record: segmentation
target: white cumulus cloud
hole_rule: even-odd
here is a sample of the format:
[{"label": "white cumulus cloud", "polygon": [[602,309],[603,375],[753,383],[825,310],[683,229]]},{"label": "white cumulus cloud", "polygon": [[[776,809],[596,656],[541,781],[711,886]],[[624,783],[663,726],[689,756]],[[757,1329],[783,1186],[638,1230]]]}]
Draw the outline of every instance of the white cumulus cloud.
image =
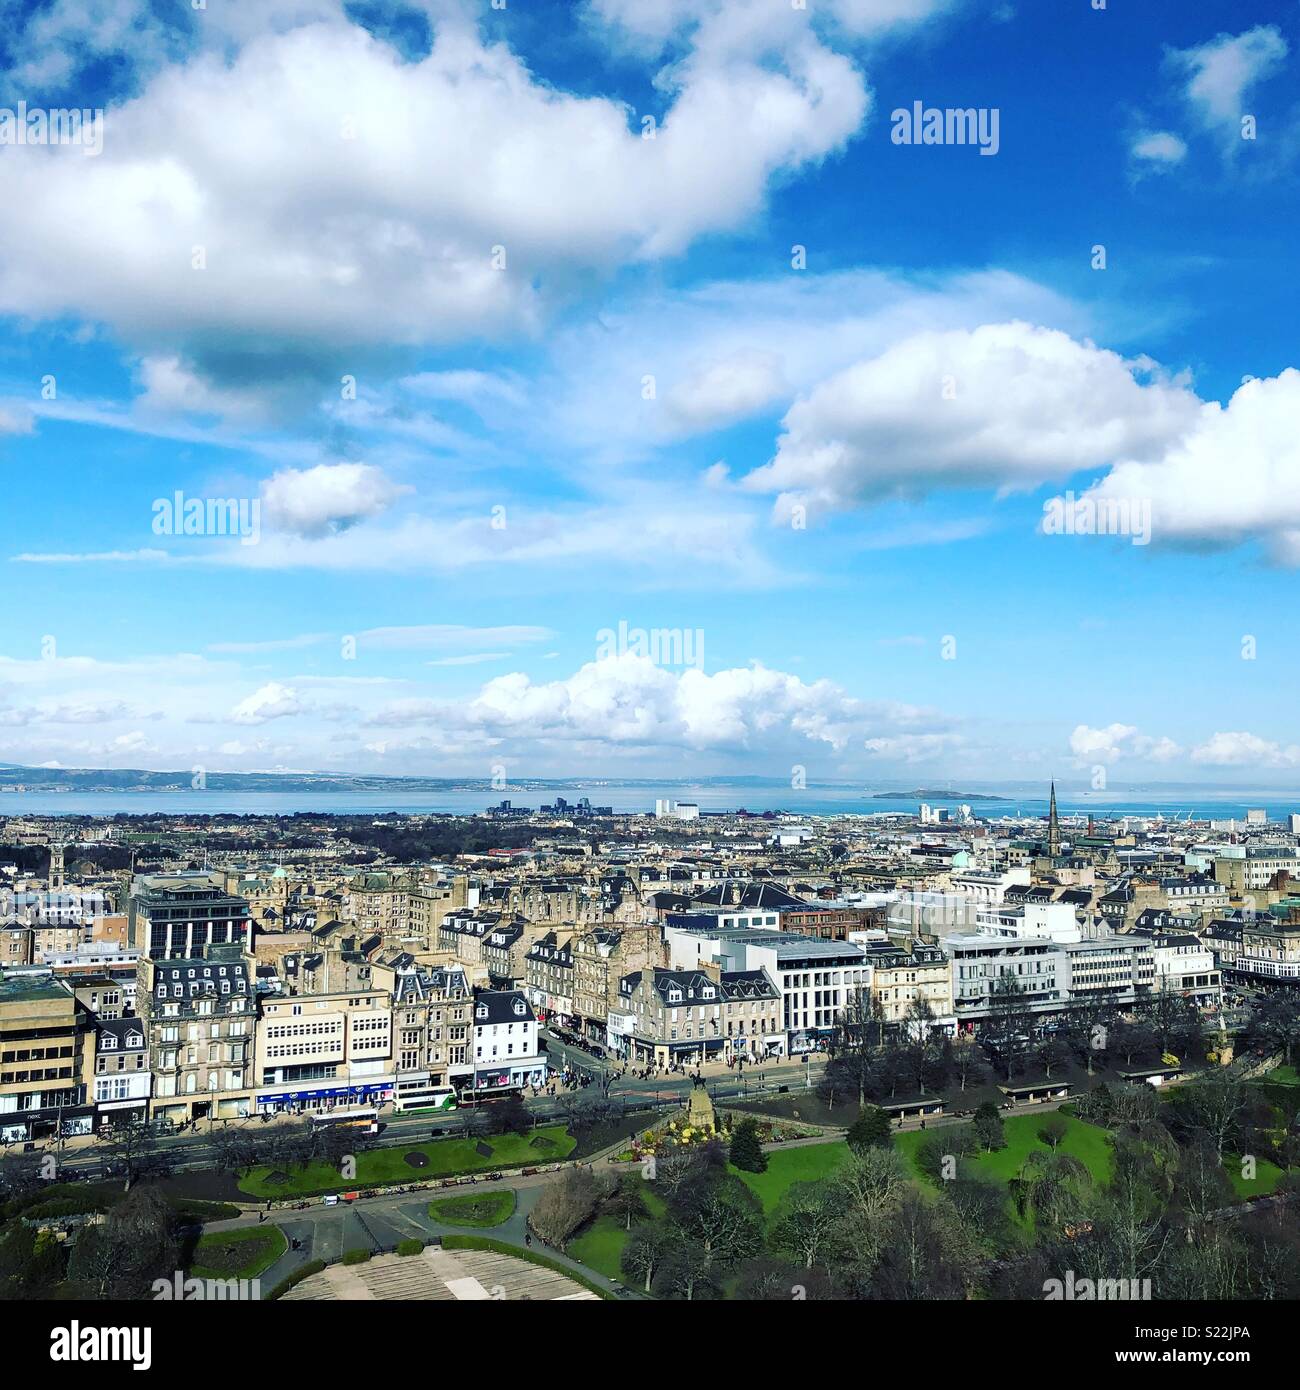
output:
[{"label": "white cumulus cloud", "polygon": [[[309,5],[198,51],[149,75],[138,95],[108,110],[103,152],[91,160],[75,149],[10,150],[0,164],[0,239],[24,253],[0,262],[0,311],[40,319],[70,315],[106,325],[162,364],[153,369],[161,399],[216,405],[191,378],[240,395],[278,375],[321,379],[350,369],[344,350],[437,343],[536,328],[556,287],[575,274],[680,253],[702,234],[734,228],[761,208],[771,179],[824,159],[856,133],[869,106],[866,84],[852,60],[806,33],[774,54],[692,53],[659,76],[656,138],[646,139],[621,100],[570,92],[536,79],[504,42],[488,42],[456,7],[438,15],[431,52],[412,61],[332,7]],[[95,209],[93,237],[73,209]]]},{"label": "white cumulus cloud", "polygon": [[1245,731],[1215,732],[1205,743],[1193,748],[1191,756],[1194,762],[1209,766],[1239,766],[1288,767],[1300,764],[1300,745],[1283,745]]},{"label": "white cumulus cloud", "polygon": [[1251,380],[1240,386],[1225,406],[1213,401],[1201,405],[1193,428],[1156,459],[1121,461],[1084,496],[1094,502],[1150,502],[1152,541],[1199,545],[1227,546],[1254,539],[1262,541],[1277,561],[1300,565],[1300,371],[1289,367],[1276,377]]},{"label": "white cumulus cloud", "polygon": [[1143,131],[1136,135],[1130,143],[1130,155],[1149,169],[1171,168],[1186,159],[1187,145],[1179,136],[1167,131]]},{"label": "white cumulus cloud", "polygon": [[1180,756],[1183,749],[1169,737],[1154,737],[1142,734],[1137,727],[1116,722],[1101,728],[1093,728],[1080,723],[1072,732],[1069,741],[1070,751],[1080,764],[1109,764],[1127,758],[1143,759],[1155,762],[1169,762]]},{"label": "white cumulus cloud", "polygon": [[276,530],[307,538],[322,537],[348,528],[361,520],[378,516],[406,489],[391,482],[379,468],[362,464],[322,464],[306,470],[287,469],[277,473],[262,485],[262,498],[268,524]]},{"label": "white cumulus cloud", "polygon": [[229,717],[234,723],[254,725],[264,723],[270,720],[302,713],[305,707],[296,690],[275,681],[270,681],[234,706]]},{"label": "white cumulus cloud", "polygon": [[1120,459],[1156,457],[1193,423],[1200,403],[1192,392],[1154,371],[1149,362],[1134,363],[1061,332],[1016,321],[966,330],[918,333],[826,380],[790,407],[773,461],[747,475],[745,487],[834,509],[885,498],[918,496],[938,487],[983,486],[1030,489],[1080,469],[1101,467]]}]

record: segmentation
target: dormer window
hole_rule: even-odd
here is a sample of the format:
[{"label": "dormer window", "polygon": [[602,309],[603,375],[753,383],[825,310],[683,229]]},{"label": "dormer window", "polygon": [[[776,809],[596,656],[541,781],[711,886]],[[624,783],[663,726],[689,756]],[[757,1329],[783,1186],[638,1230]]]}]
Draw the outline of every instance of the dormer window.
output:
[{"label": "dormer window", "polygon": [[526,1003],[521,999],[515,1001],[514,1006],[514,1014],[521,1017],[525,1015],[526,1011]]}]

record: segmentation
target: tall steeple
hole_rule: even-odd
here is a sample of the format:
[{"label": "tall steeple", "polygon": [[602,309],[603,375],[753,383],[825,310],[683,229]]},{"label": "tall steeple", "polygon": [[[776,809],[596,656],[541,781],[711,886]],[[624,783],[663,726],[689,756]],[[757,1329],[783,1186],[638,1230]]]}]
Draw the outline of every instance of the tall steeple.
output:
[{"label": "tall steeple", "polygon": [[1054,778],[1051,784],[1049,808],[1048,853],[1051,857],[1059,856],[1061,847],[1059,826],[1054,784]]},{"label": "tall steeple", "polygon": [[63,843],[51,843],[49,847],[49,861],[48,886],[50,891],[58,891],[63,889],[65,878],[64,857],[65,849]]}]

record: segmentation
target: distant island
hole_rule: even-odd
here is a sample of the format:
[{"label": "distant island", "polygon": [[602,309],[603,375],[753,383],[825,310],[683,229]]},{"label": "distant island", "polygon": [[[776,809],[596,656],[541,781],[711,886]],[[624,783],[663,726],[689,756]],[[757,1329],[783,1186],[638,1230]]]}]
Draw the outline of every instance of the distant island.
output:
[{"label": "distant island", "polygon": [[980,793],[956,792],[939,789],[919,789],[911,791],[896,791],[874,793],[872,799],[896,800],[953,801],[961,803],[982,802],[1010,802],[1012,798]]}]

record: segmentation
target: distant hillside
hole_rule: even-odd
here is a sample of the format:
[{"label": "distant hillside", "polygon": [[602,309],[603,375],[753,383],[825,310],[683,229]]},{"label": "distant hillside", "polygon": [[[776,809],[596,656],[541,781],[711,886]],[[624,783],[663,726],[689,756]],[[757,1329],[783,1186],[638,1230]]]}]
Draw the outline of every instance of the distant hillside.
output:
[{"label": "distant hillside", "polygon": [[[205,780],[207,790],[255,792],[382,792],[399,788],[405,791],[443,791],[451,789],[483,789],[487,781],[471,779],[396,778],[300,772],[286,773],[236,773],[208,771]],[[97,791],[185,791],[193,789],[194,779],[192,771],[154,771],[135,769],[74,769],[29,767],[0,763],[0,790],[92,792]]]},{"label": "distant hillside", "polygon": [[1012,798],[980,793],[958,792],[935,789],[918,789],[911,791],[896,791],[876,793],[871,799],[937,801],[951,801],[960,803],[983,802],[1007,802]]}]

